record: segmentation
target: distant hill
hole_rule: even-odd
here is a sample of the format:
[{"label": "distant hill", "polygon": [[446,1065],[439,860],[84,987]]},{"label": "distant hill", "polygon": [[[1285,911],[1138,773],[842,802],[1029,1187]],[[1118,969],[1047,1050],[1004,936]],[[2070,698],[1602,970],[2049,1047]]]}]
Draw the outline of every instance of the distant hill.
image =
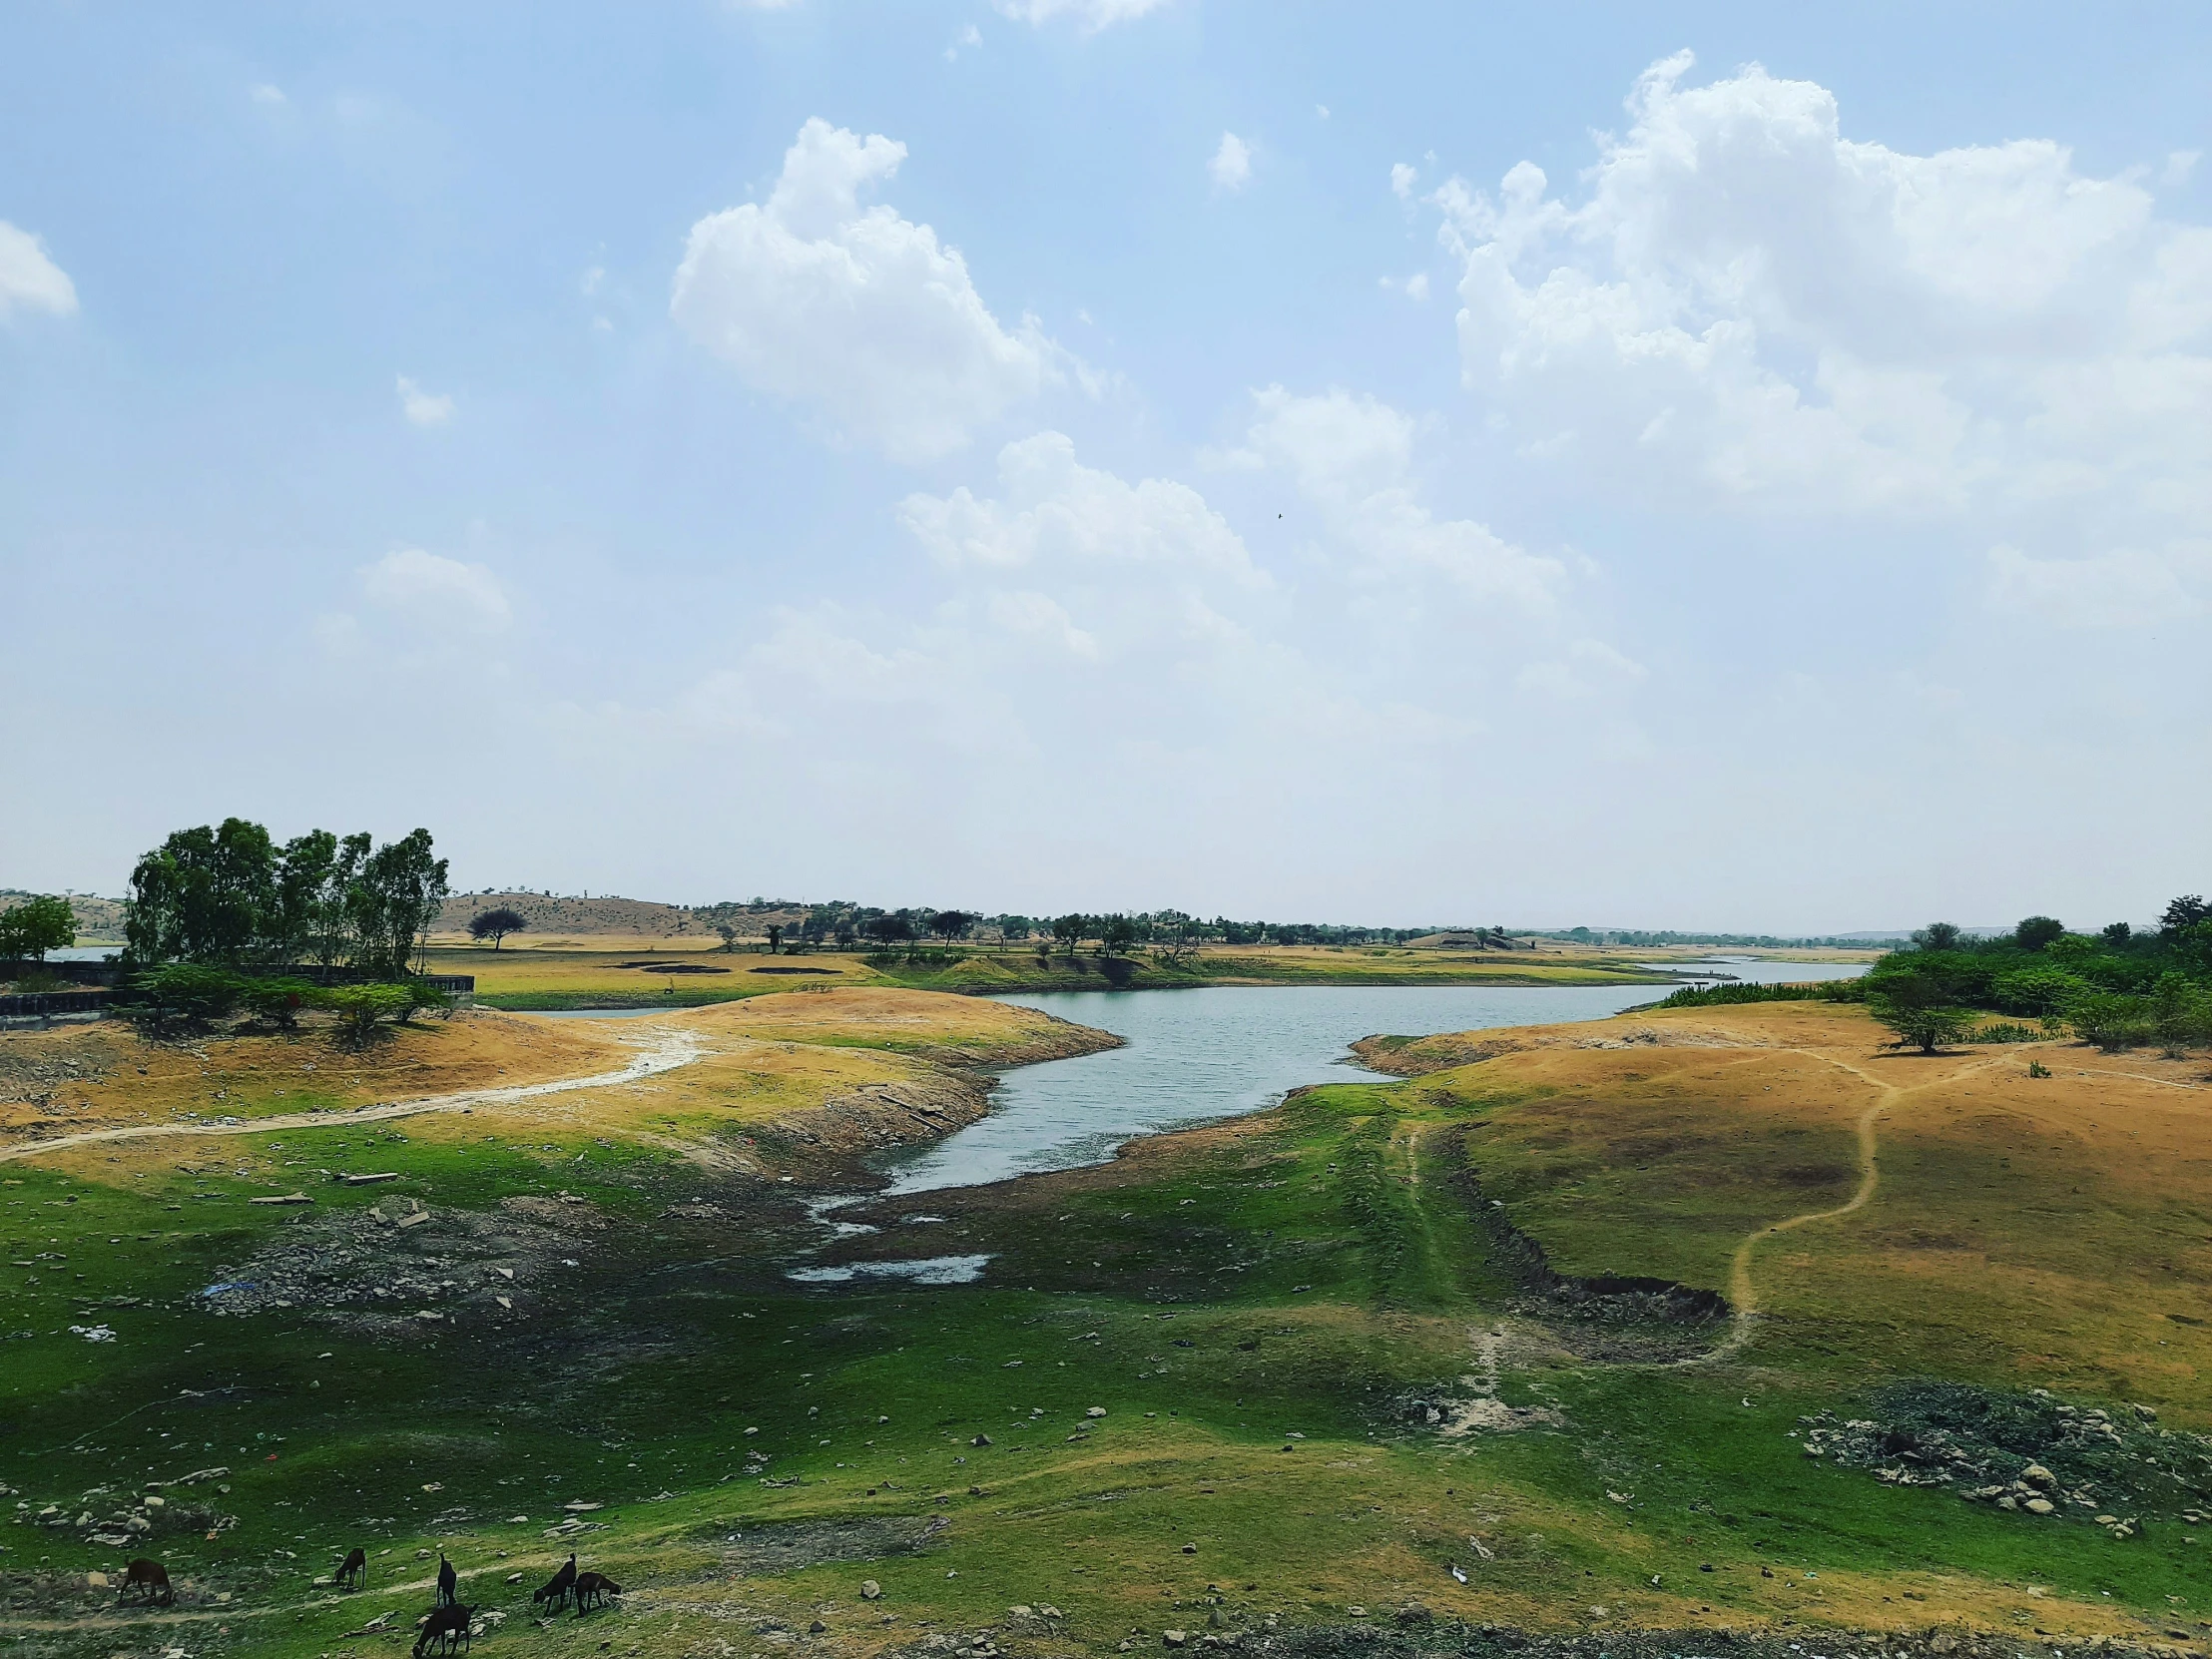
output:
[{"label": "distant hill", "polygon": [[[124,901],[90,895],[71,895],[70,900],[81,944],[119,942],[123,939]],[[0,889],[0,913],[40,895],[17,889]]]},{"label": "distant hill", "polygon": [[585,898],[519,891],[458,894],[446,898],[432,932],[441,939],[465,936],[470,919],[484,911],[506,906],[523,915],[528,929],[513,942],[527,942],[529,935],[694,938],[715,939],[717,924],[733,925],[744,938],[762,937],[768,925],[796,926],[807,914],[807,905],[782,901],[753,905],[690,906],[612,896]]}]

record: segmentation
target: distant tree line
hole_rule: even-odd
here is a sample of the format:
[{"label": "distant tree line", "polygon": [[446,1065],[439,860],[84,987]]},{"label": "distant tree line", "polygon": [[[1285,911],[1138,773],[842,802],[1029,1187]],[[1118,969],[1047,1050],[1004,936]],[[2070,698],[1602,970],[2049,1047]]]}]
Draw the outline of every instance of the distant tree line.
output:
[{"label": "distant tree line", "polygon": [[949,944],[983,935],[1001,943],[1066,942],[1065,924],[1079,924],[1079,938],[1109,955],[1140,946],[1182,952],[1199,944],[1340,946],[1394,945],[1440,934],[1473,937],[1484,948],[1521,948],[1534,937],[1579,944],[1642,947],[1677,945],[1776,948],[1802,946],[1865,948],[1868,938],[1606,929],[1509,929],[1504,926],[1428,925],[1402,928],[1197,916],[1172,908],[1153,911],[1045,916],[923,906],[884,908],[839,899],[810,904],[798,901],[755,899],[694,907],[733,948],[740,937],[765,935],[769,928],[758,919],[763,911],[801,918],[776,923],[779,949],[893,947],[934,940]]},{"label": "distant tree line", "polygon": [[147,968],[176,963],[237,969],[299,962],[352,967],[370,979],[397,980],[406,976],[412,954],[447,894],[447,860],[435,856],[427,829],[379,846],[366,831],[342,836],[317,829],[278,844],[262,825],[233,817],[219,826],[180,830],[142,857],[133,870],[125,909],[126,961]]}]

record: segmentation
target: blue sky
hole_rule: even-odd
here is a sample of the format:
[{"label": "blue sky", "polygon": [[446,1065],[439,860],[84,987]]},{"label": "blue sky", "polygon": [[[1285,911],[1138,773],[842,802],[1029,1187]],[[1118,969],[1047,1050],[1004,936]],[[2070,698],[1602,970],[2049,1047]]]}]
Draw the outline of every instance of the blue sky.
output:
[{"label": "blue sky", "polygon": [[1198,0],[556,7],[113,7],[33,3],[12,12],[0,61],[0,558],[13,767],[0,884],[117,891],[135,853],[175,826],[243,812],[276,829],[431,826],[461,882],[702,899],[763,893],[1038,909],[1163,906],[1297,917],[1838,929],[2044,909],[2092,924],[2204,887],[2212,689],[2212,243],[2203,8],[1867,7],[1794,18],[1769,7],[1305,7]]}]

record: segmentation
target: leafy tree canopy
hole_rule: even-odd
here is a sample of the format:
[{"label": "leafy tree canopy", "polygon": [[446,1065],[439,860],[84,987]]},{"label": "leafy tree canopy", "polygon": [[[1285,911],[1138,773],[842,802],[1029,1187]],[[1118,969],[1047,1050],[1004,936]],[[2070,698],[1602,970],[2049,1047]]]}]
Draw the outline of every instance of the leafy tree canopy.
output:
[{"label": "leafy tree canopy", "polygon": [[467,927],[471,937],[479,942],[488,937],[493,940],[495,951],[500,949],[505,934],[526,930],[527,919],[512,907],[500,906],[481,912],[471,919]]},{"label": "leafy tree canopy", "polygon": [[179,830],[142,857],[133,871],[126,909],[127,956],[136,964],[262,965],[309,958],[325,964],[348,963],[383,978],[404,976],[416,937],[427,927],[447,893],[447,861],[433,856],[430,832],[423,829],[378,847],[366,832],[341,837],[315,830],[277,847],[264,827],[235,817],[218,826]]},{"label": "leafy tree canopy", "polygon": [[67,898],[56,896],[38,896],[0,912],[0,959],[25,959],[42,960],[49,950],[70,947],[76,940],[75,914]]}]

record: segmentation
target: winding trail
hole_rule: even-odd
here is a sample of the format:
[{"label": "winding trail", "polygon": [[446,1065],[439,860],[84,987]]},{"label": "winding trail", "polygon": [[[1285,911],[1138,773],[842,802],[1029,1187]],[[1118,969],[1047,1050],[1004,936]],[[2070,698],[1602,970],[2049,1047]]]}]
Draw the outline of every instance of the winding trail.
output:
[{"label": "winding trail", "polygon": [[79,1146],[176,1137],[233,1136],[377,1121],[511,1103],[568,1092],[633,1083],[692,1064],[703,1055],[696,1032],[674,1026],[639,1034],[653,1040],[639,1042],[626,1033],[617,1039],[640,1047],[638,1055],[620,1070],[538,1083],[461,1091],[333,1111],[281,1114],[224,1123],[147,1124],[87,1131],[0,1148],[0,1164]]},{"label": "winding trail", "polygon": [[1867,1207],[1880,1187],[1878,1124],[1882,1118],[1908,1096],[1928,1088],[1956,1081],[2001,1063],[2002,1056],[1985,1059],[1962,1069],[1908,1085],[1896,1084],[1850,1062],[1815,1050],[1790,1048],[1792,1052],[1848,1072],[1878,1089],[1878,1098],[1860,1114],[1855,1125],[1861,1177],[1855,1193],[1842,1205],[1802,1214],[1753,1230],[1738,1245],[1731,1258],[1729,1299],[1733,1313],[1728,1337],[1707,1353],[1672,1363],[1677,1367],[1703,1366],[1732,1359],[1749,1345],[1759,1311],[1757,1291],[1750,1267],[1758,1245],[1783,1234],[1848,1215]]}]

